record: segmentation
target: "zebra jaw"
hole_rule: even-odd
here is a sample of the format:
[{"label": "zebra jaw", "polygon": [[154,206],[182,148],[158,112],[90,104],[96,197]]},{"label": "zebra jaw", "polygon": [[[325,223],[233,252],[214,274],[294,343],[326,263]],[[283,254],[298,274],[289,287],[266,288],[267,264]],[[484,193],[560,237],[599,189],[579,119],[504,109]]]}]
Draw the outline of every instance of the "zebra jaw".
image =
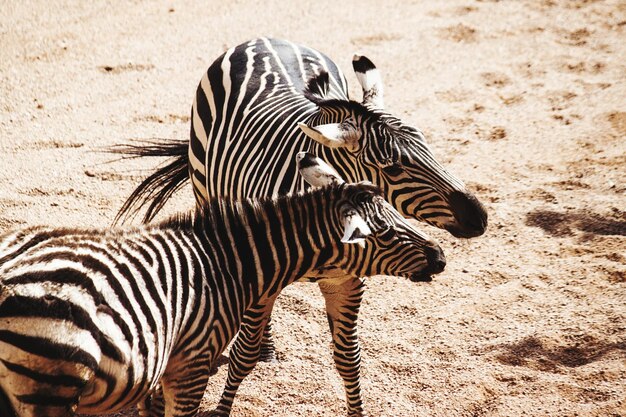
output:
[{"label": "zebra jaw", "polygon": [[409,280],[412,282],[432,282],[433,279],[431,274],[423,274],[415,273],[411,275],[410,274]]}]

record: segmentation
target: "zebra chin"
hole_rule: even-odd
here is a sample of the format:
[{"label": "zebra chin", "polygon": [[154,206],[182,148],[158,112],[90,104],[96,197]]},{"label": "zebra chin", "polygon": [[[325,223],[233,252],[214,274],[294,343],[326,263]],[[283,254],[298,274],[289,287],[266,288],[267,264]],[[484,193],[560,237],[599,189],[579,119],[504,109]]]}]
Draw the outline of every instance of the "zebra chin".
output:
[{"label": "zebra chin", "polygon": [[433,276],[444,271],[447,261],[444,253],[438,245],[434,245],[431,247],[427,247],[424,249],[428,265],[419,271],[410,273],[408,277],[411,282],[431,282]]},{"label": "zebra chin", "polygon": [[448,225],[444,226],[444,229],[457,238],[464,238],[468,239],[471,238],[478,237],[484,234],[486,229],[486,225],[480,228],[473,228],[460,225],[456,224],[451,224],[453,225]]},{"label": "zebra chin", "polygon": [[433,279],[432,275],[427,273],[414,273],[409,276],[409,280],[412,282],[431,282]]},{"label": "zebra chin", "polygon": [[433,276],[443,271],[443,269],[438,271],[434,270],[430,267],[424,268],[424,270],[407,274],[405,276],[412,282],[433,282]]}]

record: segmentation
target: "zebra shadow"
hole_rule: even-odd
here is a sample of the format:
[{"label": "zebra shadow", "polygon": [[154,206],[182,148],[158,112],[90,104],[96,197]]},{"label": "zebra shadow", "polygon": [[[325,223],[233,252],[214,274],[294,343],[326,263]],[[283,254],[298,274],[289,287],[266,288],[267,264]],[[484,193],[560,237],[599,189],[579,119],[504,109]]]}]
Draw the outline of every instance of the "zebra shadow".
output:
[{"label": "zebra shadow", "polygon": [[615,210],[611,213],[607,215],[602,215],[585,210],[580,210],[561,212],[539,209],[528,213],[526,216],[526,223],[528,226],[539,227],[552,236],[559,237],[573,236],[576,228],[584,233],[594,235],[611,235],[626,236],[626,213],[619,210]]},{"label": "zebra shadow", "polygon": [[505,365],[526,367],[552,373],[559,373],[561,368],[576,368],[599,360],[610,354],[616,354],[620,357],[626,357],[626,342],[622,341],[613,343],[600,340],[588,335],[580,337],[571,345],[548,346],[538,338],[533,336],[526,337],[518,342],[507,344],[502,344],[492,348],[501,352],[494,357],[497,361]]}]

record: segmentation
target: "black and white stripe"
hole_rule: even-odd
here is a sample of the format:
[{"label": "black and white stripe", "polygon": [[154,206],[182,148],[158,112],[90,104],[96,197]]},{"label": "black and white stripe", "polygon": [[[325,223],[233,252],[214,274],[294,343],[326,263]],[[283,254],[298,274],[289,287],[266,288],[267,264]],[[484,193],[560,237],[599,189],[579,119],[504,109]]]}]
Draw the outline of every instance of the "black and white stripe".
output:
[{"label": "black and white stripe", "polygon": [[[323,158],[348,181],[369,180],[382,188],[387,199],[405,216],[418,219],[447,230],[457,237],[473,237],[483,233],[487,223],[486,211],[460,180],[443,168],[434,157],[421,132],[384,111],[383,86],[379,71],[367,57],[354,56],[353,66],[363,90],[363,103],[349,100],[345,78],[335,63],[318,51],[281,40],[259,38],[232,48],[214,62],[202,78],[193,102],[191,117],[191,137],[189,142],[175,142],[121,149],[135,155],[158,155],[176,157],[170,164],[156,171],[135,190],[120,211],[119,217],[135,212],[143,205],[148,205],[146,219],[152,218],[174,191],[190,177],[197,202],[202,202],[212,196],[256,197],[281,194],[304,188],[291,161],[297,152],[307,150]],[[336,363],[344,379],[349,398],[349,414],[361,415],[363,411],[360,389],[358,343],[356,336],[356,322],[363,286],[356,279],[331,302],[325,289],[320,287],[328,302],[352,307],[351,314],[341,314],[345,309],[328,306],[339,315],[329,317],[333,333],[339,332],[333,339]],[[266,337],[268,357],[273,354],[269,326]],[[347,351],[358,352],[342,358]],[[350,340],[348,347],[342,340]]]},{"label": "black and white stripe", "polygon": [[285,286],[298,279],[334,281],[326,273],[335,269],[351,277],[387,274],[408,277],[439,272],[442,250],[408,223],[380,195],[380,190],[369,184],[334,184],[305,193],[272,199],[233,202],[212,198],[193,215],[176,217],[158,225],[109,230],[88,230],[32,228],[3,235],[0,247],[0,411],[20,417],[53,416],[114,412],[138,403],[141,415],[194,416],[204,392],[211,366],[237,332],[242,322],[254,330],[250,340],[241,340],[233,349],[250,349],[243,356],[259,357],[261,335],[275,299]]}]

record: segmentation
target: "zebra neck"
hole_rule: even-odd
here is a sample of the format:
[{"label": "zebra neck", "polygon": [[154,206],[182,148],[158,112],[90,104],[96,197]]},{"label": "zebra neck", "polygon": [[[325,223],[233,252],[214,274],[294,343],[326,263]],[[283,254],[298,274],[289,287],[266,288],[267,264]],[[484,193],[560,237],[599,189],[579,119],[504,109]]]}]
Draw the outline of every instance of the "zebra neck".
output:
[{"label": "zebra neck", "polygon": [[255,200],[247,200],[230,205],[222,205],[220,210],[222,219],[229,227],[226,234],[230,236],[230,245],[236,265],[230,268],[236,272],[234,279],[241,280],[245,294],[249,294],[251,298],[247,302],[251,304],[258,303],[261,298],[276,296],[280,290],[294,281],[308,275],[314,270],[333,261],[338,255],[339,227],[334,201],[339,201],[340,187],[334,186],[299,194],[261,201]]},{"label": "zebra neck", "polygon": [[271,259],[279,261],[266,265],[265,281],[269,284],[264,289],[265,293],[271,293],[277,289],[281,289],[295,281],[307,276],[311,276],[313,271],[317,271],[324,266],[337,263],[343,246],[340,242],[342,227],[338,220],[336,205],[341,197],[341,186],[333,186],[310,190],[305,193],[281,198],[267,208],[268,231],[274,236],[274,241],[278,243],[272,247],[265,248],[263,259]]}]

